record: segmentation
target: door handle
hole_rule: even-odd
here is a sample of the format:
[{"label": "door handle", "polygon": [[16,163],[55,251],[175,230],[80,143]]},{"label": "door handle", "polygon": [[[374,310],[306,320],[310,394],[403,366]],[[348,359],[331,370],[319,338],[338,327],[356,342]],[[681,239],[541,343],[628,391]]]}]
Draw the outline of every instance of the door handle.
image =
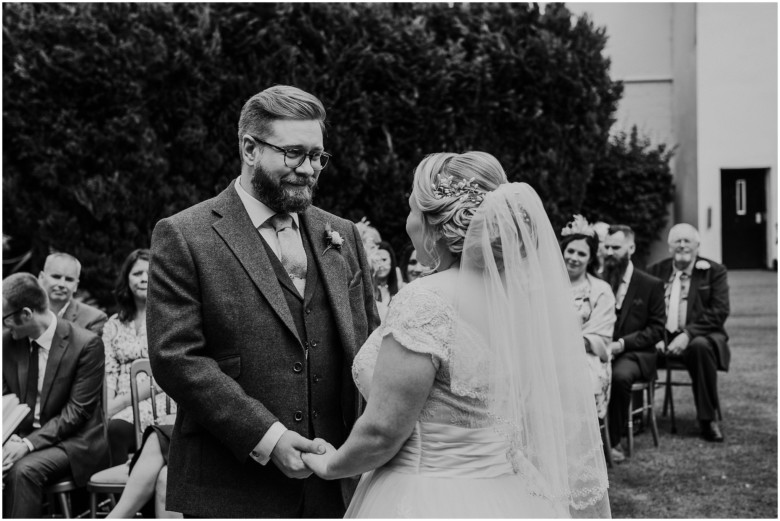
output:
[{"label": "door handle", "polygon": [[756,224],[761,224],[762,220],[762,213],[760,212],[756,212],[755,215],[755,220]]}]

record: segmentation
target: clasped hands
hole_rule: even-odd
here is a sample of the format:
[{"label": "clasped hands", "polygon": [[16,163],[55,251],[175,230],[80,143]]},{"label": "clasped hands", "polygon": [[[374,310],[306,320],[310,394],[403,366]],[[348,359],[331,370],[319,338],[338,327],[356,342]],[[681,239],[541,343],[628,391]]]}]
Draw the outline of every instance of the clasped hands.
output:
[{"label": "clasped hands", "polygon": [[3,446],[3,460],[2,471],[5,472],[11,468],[16,462],[29,453],[29,449],[27,445],[18,435],[13,434]]},{"label": "clasped hands", "polygon": [[690,341],[690,337],[686,330],[684,331],[669,342],[667,347],[663,341],[659,341],[656,345],[657,350],[661,353],[674,356],[680,356],[686,349]]},{"label": "clasped hands", "polygon": [[299,479],[307,478],[313,473],[324,479],[328,479],[328,463],[332,458],[336,451],[334,446],[322,439],[318,438],[310,440],[293,431],[288,430],[281,436],[271,454],[271,460],[287,477]]}]

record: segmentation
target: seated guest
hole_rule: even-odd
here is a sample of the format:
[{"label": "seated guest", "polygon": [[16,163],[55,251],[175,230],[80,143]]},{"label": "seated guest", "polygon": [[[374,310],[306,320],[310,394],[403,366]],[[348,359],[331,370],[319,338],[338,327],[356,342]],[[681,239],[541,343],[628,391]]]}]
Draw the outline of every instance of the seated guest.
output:
[{"label": "seated guest", "polygon": [[623,225],[611,225],[606,240],[603,278],[609,283],[616,298],[617,321],[614,329],[613,340],[608,347],[613,355],[611,396],[608,407],[609,434],[612,445],[612,459],[619,463],[625,457],[618,447],[622,433],[627,427],[629,402],[632,384],[637,381],[648,381],[656,375],[656,343],[662,339],[665,320],[664,289],[662,281],[635,268],[629,257],[635,252],[634,234],[630,227]]},{"label": "seated guest", "polygon": [[[130,253],[123,263],[115,285],[114,293],[120,312],[111,316],[106,323],[103,334],[103,342],[105,346],[108,426],[109,447],[111,452],[111,461],[115,465],[126,461],[129,453],[136,451],[136,445],[130,387],[130,371],[133,361],[148,358],[146,327],[146,306],[149,260],[149,249],[139,249]],[[141,403],[139,405],[141,426],[151,425],[153,416],[148,385],[139,385]],[[165,412],[165,395],[161,393],[156,397],[158,411]],[[141,375],[138,382],[143,382],[147,376]]]},{"label": "seated guest", "polygon": [[409,283],[426,274],[431,271],[427,267],[423,266],[417,259],[417,253],[412,243],[408,243],[402,251],[399,267],[404,283]]},{"label": "seated guest", "polygon": [[385,241],[381,241],[377,244],[377,248],[370,259],[372,265],[374,289],[374,293],[380,317],[383,321],[387,312],[389,304],[393,296],[397,293],[399,288],[398,273],[396,259],[393,249],[389,243]]},{"label": "seated guest", "polygon": [[712,260],[697,256],[700,242],[698,231],[689,224],[682,223],[671,227],[668,237],[669,250],[672,256],[651,266],[648,271],[664,281],[667,316],[666,326],[668,345],[659,342],[659,365],[665,367],[666,356],[679,357],[686,367],[691,377],[694,400],[702,435],[707,441],[722,442],[724,438],[715,415],[720,406],[717,390],[717,370],[728,371],[730,354],[724,323],[729,314],[729,292],[726,268]]},{"label": "seated guest", "polygon": [[165,506],[165,498],[167,487],[167,470],[168,454],[174,418],[169,418],[170,423],[148,427],[145,431],[141,447],[129,463],[130,467],[128,480],[120,498],[115,507],[106,517],[111,518],[133,518],[146,503],[154,496],[155,502],[155,518],[182,518],[180,513],[166,511]]},{"label": "seated guest", "polygon": [[46,484],[70,477],[80,486],[85,485],[91,475],[105,465],[106,446],[103,434],[101,400],[104,370],[104,353],[101,338],[90,331],[56,316],[50,309],[46,293],[31,273],[16,273],[3,280],[3,395],[12,393],[30,407],[30,413],[19,426],[18,432],[3,445],[3,515],[12,518],[40,518],[43,499],[43,489]]},{"label": "seated guest", "polygon": [[611,354],[606,348],[612,339],[615,320],[615,300],[609,285],[595,276],[599,261],[597,255],[599,241],[595,231],[581,215],[574,215],[574,221],[561,231],[562,238],[560,244],[574,295],[575,305],[582,321],[584,347],[587,354],[588,369],[592,377],[598,417],[604,419],[609,401],[612,372],[611,363]]},{"label": "seated guest", "polygon": [[58,316],[100,335],[107,317],[103,311],[72,298],[77,289],[81,270],[81,263],[74,257],[66,253],[52,253],[46,259],[43,269],[40,273],[38,279],[48,296],[50,309]]}]

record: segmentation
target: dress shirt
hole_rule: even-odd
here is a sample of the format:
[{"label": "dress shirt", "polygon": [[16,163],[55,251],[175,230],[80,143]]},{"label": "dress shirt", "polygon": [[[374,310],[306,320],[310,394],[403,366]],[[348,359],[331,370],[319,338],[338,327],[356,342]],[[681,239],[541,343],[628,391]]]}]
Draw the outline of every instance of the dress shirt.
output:
[{"label": "dress shirt", "polygon": [[57,314],[57,317],[62,318],[64,318],[64,314],[65,314],[69,306],[71,305],[72,301],[73,300],[69,300],[66,305],[63,306]]},{"label": "dress shirt", "polygon": [[690,288],[691,279],[695,263],[695,259],[683,270],[678,270],[672,262],[672,270],[669,278],[665,283],[665,301],[667,314],[669,310],[669,300],[671,292],[672,283],[677,273],[682,271],[680,278],[680,300],[678,310],[678,319],[679,329],[683,329],[687,319],[687,301]]},{"label": "dress shirt", "polygon": [[629,260],[627,267],[620,285],[615,296],[616,298],[616,309],[622,309],[623,301],[627,292],[627,289],[634,271],[633,263]]},{"label": "dress shirt", "polygon": [[[267,221],[276,213],[266,205],[253,197],[241,187],[240,176],[234,184],[236,191],[244,206],[252,222],[277,256],[281,262],[280,244],[275,230]],[[282,423],[277,421],[269,429],[250,453],[250,457],[262,465],[267,464],[270,459],[270,455],[281,437],[288,430]],[[300,237],[299,217],[297,213],[290,213],[295,224],[294,228]]]},{"label": "dress shirt", "polygon": [[[279,259],[281,262],[280,244],[275,230],[268,220],[277,213],[262,202],[256,199],[243,189],[240,183],[240,177],[236,180],[235,187],[237,192],[254,226],[260,233]],[[294,224],[293,229],[295,230],[302,245],[303,243],[300,235],[299,216],[297,213],[290,213]]]},{"label": "dress shirt", "polygon": [[[31,338],[28,340],[37,342],[40,347],[38,351],[38,367],[37,394],[33,418],[33,428],[37,429],[41,427],[40,418],[41,396],[42,386],[45,375],[47,363],[57,325],[57,316],[49,310],[47,311],[51,320],[50,324],[47,328],[38,338]],[[31,443],[27,438],[23,438],[22,440],[32,452],[34,448]],[[28,350],[32,351],[32,345],[30,345]]]}]

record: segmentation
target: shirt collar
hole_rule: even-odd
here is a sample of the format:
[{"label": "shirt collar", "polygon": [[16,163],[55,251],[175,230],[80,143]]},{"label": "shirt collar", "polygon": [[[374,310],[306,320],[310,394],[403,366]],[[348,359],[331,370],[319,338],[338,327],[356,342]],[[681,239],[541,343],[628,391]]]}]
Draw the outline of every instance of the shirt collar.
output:
[{"label": "shirt collar", "polygon": [[64,318],[64,316],[67,310],[71,304],[72,303],[72,299],[67,302],[67,304],[62,307],[56,315],[57,317]]},{"label": "shirt collar", "polygon": [[30,339],[38,343],[42,349],[49,351],[51,347],[56,329],[58,321],[57,317],[51,310],[47,310],[51,320],[49,327],[36,339]]},{"label": "shirt collar", "polygon": [[623,277],[623,281],[626,285],[627,286],[630,282],[631,278],[633,274],[634,268],[632,261],[629,260],[626,270]]},{"label": "shirt collar", "polygon": [[[240,183],[241,177],[239,177],[234,184],[236,191],[244,206],[255,228],[259,228],[270,218],[277,213],[260,201],[256,199],[245,190],[243,188]],[[297,228],[299,227],[299,215],[296,213],[290,213]]]},{"label": "shirt collar", "polygon": [[691,278],[696,261],[695,257],[692,262],[683,270],[678,270],[672,261],[672,265],[673,268],[672,273],[672,277],[673,279],[677,272],[681,271],[681,272]]}]

